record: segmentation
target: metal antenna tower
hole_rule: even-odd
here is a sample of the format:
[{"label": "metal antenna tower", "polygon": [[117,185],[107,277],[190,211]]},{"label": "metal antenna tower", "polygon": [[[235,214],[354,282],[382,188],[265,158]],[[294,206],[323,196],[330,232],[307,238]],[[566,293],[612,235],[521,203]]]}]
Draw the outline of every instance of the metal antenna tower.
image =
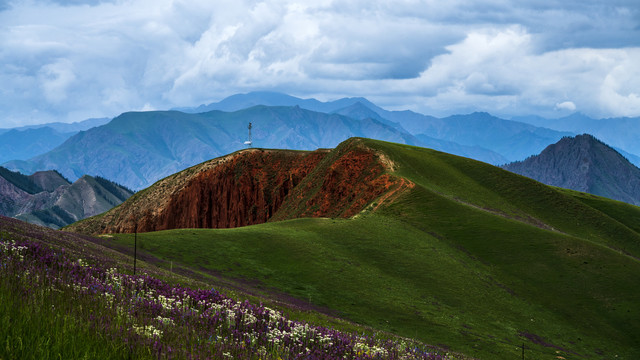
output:
[{"label": "metal antenna tower", "polygon": [[248,146],[247,147],[247,148],[251,148],[252,146],[252,134],[251,136],[252,123],[250,122],[248,126],[248,140],[243,143]]}]

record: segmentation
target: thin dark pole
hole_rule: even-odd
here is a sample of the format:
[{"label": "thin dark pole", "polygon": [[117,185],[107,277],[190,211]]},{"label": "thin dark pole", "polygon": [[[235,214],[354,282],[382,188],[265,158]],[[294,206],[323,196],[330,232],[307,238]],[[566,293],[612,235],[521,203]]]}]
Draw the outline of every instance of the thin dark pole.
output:
[{"label": "thin dark pole", "polygon": [[134,229],[135,234],[134,237],[134,262],[133,273],[135,276],[136,272],[136,267],[137,249],[137,231],[138,225],[136,221]]}]

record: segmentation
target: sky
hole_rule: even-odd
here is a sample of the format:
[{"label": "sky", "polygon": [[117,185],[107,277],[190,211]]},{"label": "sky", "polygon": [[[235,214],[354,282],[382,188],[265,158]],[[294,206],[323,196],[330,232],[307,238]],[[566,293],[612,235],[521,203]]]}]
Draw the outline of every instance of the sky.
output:
[{"label": "sky", "polygon": [[492,0],[476,1],[454,0],[254,1],[232,0],[0,0],[0,128],[57,121],[72,122],[95,117],[113,117],[123,112],[193,106],[215,102],[234,94],[255,91],[276,91],[325,101],[360,95],[389,110],[407,109],[435,116],[484,111],[504,117],[534,115],[557,119],[578,111],[594,118],[640,117],[640,0]]}]

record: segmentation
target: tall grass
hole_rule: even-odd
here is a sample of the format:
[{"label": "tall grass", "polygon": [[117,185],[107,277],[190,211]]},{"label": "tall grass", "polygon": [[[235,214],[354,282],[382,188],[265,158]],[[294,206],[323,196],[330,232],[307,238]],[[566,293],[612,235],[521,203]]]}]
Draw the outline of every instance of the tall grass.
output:
[{"label": "tall grass", "polygon": [[281,313],[265,306],[232,300],[214,289],[196,289],[170,284],[149,276],[136,276],[121,274],[114,268],[104,268],[99,258],[79,259],[62,250],[55,250],[39,242],[22,239],[16,241],[3,238],[0,243],[0,339],[6,339],[0,346],[0,359],[137,358],[179,359],[183,358],[248,359],[444,359],[453,357],[412,341],[353,334],[290,320]]}]

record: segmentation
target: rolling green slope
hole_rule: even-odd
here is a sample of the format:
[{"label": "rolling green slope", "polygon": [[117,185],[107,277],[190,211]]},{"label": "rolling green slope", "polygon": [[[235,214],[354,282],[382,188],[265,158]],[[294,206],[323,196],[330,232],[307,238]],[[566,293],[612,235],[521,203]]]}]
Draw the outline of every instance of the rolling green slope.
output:
[{"label": "rolling green slope", "polygon": [[[640,241],[639,208],[580,193],[554,188],[479,162],[426,149],[370,140],[358,140],[394,162],[394,174],[412,181],[416,186],[402,195],[394,202],[372,211],[367,210],[352,219],[297,219],[232,229],[204,230],[187,229],[138,234],[139,251],[254,286],[259,289],[286,293],[360,323],[485,359],[520,359],[524,342],[526,359],[587,358],[609,358],[632,359],[640,357]],[[133,235],[117,235],[115,242],[133,245]]]}]

